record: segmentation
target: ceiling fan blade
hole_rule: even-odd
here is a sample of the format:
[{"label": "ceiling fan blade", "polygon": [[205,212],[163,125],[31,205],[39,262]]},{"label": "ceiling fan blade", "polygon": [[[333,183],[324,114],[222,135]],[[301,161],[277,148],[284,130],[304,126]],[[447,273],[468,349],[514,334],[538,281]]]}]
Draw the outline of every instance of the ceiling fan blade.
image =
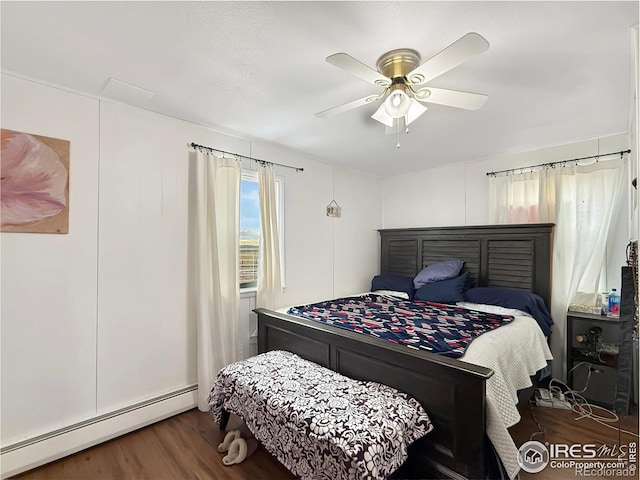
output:
[{"label": "ceiling fan blade", "polygon": [[368,82],[378,86],[385,87],[391,84],[390,79],[345,53],[337,53],[327,57],[326,61],[331,64],[348,72]]},{"label": "ceiling fan blade", "polygon": [[425,88],[418,91],[419,92],[427,90],[431,93],[425,98],[419,99],[421,102],[439,104],[468,110],[476,110],[483,106],[488,99],[488,95],[467,92],[444,89],[428,87]]},{"label": "ceiling fan blade", "polygon": [[410,84],[417,85],[425,83],[437,77],[482,53],[489,48],[489,43],[481,35],[471,32],[462,37],[416,68],[406,76]]},{"label": "ceiling fan blade", "polygon": [[379,95],[371,95],[346,103],[314,114],[318,117],[323,118],[332,115],[340,113],[362,106],[375,101],[382,97]]}]

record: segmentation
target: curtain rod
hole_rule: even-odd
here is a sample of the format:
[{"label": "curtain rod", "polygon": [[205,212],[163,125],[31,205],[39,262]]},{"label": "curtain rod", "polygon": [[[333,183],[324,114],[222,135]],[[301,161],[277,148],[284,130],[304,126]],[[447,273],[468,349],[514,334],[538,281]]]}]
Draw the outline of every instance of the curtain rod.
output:
[{"label": "curtain rod", "polygon": [[301,167],[294,167],[289,165],[281,164],[269,161],[259,159],[247,156],[225,151],[206,146],[200,145],[192,142],[188,145],[195,149],[204,149],[209,151],[216,152],[233,156],[238,158],[242,158],[250,160],[255,161],[262,164],[267,164],[279,166],[296,170],[296,172],[305,170]]},{"label": "curtain rod", "polygon": [[609,156],[618,155],[622,158],[623,154],[631,152],[631,149],[621,151],[589,156],[565,160],[535,165],[517,168],[501,170],[492,172],[487,172],[486,175],[489,176],[495,176],[501,173],[506,173],[535,168],[540,167],[554,167],[555,165],[595,158],[596,159]]}]

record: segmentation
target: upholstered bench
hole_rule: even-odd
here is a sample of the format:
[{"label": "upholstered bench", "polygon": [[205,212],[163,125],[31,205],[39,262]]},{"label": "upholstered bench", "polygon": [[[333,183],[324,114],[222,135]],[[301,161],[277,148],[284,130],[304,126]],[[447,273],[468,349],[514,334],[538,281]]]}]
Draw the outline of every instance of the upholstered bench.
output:
[{"label": "upholstered bench", "polygon": [[230,413],[234,413],[242,418],[257,440],[290,471],[302,479],[385,479],[407,459],[407,446],[433,429],[427,414],[415,399],[390,387],[375,383],[354,380],[285,351],[271,351],[228,366],[220,371],[209,397],[209,404],[214,417],[223,429]]}]

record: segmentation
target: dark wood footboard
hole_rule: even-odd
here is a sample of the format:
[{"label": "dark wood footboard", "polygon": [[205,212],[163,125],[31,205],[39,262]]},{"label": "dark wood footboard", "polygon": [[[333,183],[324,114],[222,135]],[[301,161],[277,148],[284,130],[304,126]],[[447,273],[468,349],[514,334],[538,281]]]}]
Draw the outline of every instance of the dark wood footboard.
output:
[{"label": "dark wood footboard", "polygon": [[402,477],[472,479],[486,478],[488,465],[485,459],[489,448],[485,430],[485,381],[494,373],[488,369],[438,355],[414,350],[372,337],[366,337],[352,332],[269,310],[259,308],[255,310],[258,316],[258,351],[286,350],[352,378],[386,384],[411,395],[419,401],[428,413],[435,427],[432,432],[412,446],[409,459],[402,471]]}]

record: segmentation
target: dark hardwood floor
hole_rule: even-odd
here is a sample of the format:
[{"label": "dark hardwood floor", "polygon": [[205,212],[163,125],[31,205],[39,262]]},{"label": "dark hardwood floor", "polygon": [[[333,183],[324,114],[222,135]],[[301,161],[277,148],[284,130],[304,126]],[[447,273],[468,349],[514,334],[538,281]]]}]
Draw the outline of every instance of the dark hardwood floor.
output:
[{"label": "dark hardwood floor", "polygon": [[[291,480],[295,478],[261,447],[249,458],[239,465],[225,467],[221,461],[223,455],[216,450],[224,435],[214,422],[211,415],[194,409],[166,420],[14,477],[23,480],[104,480],[119,479],[180,480],[184,479],[217,480]],[[540,426],[546,430],[546,436],[537,435],[533,438],[540,441],[574,443],[585,442],[617,444],[635,441],[632,437],[600,425],[589,419],[576,420],[576,413],[539,407],[532,408]],[[522,420],[509,430],[518,446],[525,442],[539,429],[527,405],[520,408]],[[539,474],[520,473],[520,479],[552,480],[576,478],[573,471],[547,468]],[[621,418],[620,425],[622,429],[638,432],[637,406],[634,415]]]},{"label": "dark hardwood floor", "polygon": [[211,415],[194,409],[57,461],[13,477],[25,480],[127,480],[131,479],[168,480],[196,479],[201,480],[287,480],[295,478],[283,466],[261,447],[250,457],[240,464],[227,467],[221,461],[225,454],[219,453],[216,448],[223,441],[224,433],[219,430]]},{"label": "dark hardwood floor", "polygon": [[[626,445],[632,442],[638,443],[637,435],[639,431],[638,416],[638,405],[633,406],[631,415],[619,417],[619,422],[609,424],[612,428],[606,427],[589,418],[575,419],[580,416],[575,412],[535,406],[520,405],[519,410],[522,418],[520,422],[509,430],[515,443],[519,446],[530,440],[553,443],[579,444],[594,443],[598,445]],[[547,466],[541,473],[531,474],[521,471],[519,476],[520,480],[554,480],[573,479],[577,478],[574,470],[568,469],[551,468]],[[597,480],[610,480],[624,478],[619,476],[598,476]],[[603,411],[595,409],[594,413],[603,416],[608,415]],[[636,436],[628,435],[620,430],[634,432]],[[636,468],[635,474],[628,478],[638,479],[638,472]],[[535,434],[542,429],[545,434]]]}]

